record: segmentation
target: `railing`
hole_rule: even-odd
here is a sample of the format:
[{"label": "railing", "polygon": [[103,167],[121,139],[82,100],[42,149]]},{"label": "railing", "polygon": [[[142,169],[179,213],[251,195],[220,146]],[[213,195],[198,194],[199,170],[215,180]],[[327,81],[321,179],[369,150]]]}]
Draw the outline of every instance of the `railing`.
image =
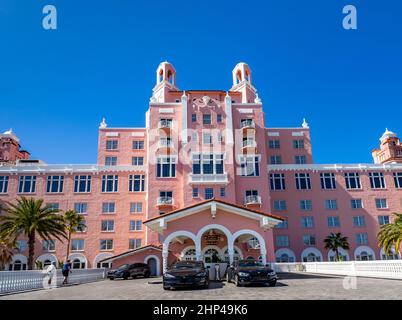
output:
[{"label": "railing", "polygon": [[[48,283],[49,277],[45,270],[31,270],[27,271],[0,271],[0,294],[14,293],[16,292],[33,290],[46,289],[53,287],[62,286],[63,278],[61,270],[57,270],[50,285]],[[106,276],[106,269],[73,269],[68,278],[68,284],[79,284],[103,280]]]},{"label": "railing", "polygon": [[158,144],[158,148],[173,148],[173,141],[169,140],[159,140]]},{"label": "railing", "polygon": [[173,127],[173,122],[168,120],[160,120],[159,123],[159,128],[169,128],[169,129]]},{"label": "railing", "polygon": [[373,277],[377,278],[400,279],[402,280],[402,260],[377,260],[375,261],[355,261],[333,262],[317,262],[295,263],[274,263],[274,270],[277,272],[302,272],[323,274],[336,275],[350,276]]},{"label": "railing", "polygon": [[242,120],[240,125],[241,129],[246,128],[255,128],[255,124],[254,120],[250,119],[246,120]]},{"label": "railing", "polygon": [[242,146],[243,148],[250,147],[254,147],[254,149],[257,145],[257,142],[254,140],[250,140],[251,139],[247,140],[243,140],[242,142]]},{"label": "railing", "polygon": [[228,182],[228,177],[227,173],[222,173],[224,174],[190,174],[189,177],[189,183],[200,184],[212,184],[210,183],[218,184],[216,183],[227,184]]},{"label": "railing", "polygon": [[173,205],[173,198],[171,197],[158,197],[157,202],[157,204],[158,206],[163,205]]},{"label": "railing", "polygon": [[252,204],[260,204],[262,203],[261,196],[257,195],[250,195],[245,197],[245,202],[244,200],[245,205]]}]

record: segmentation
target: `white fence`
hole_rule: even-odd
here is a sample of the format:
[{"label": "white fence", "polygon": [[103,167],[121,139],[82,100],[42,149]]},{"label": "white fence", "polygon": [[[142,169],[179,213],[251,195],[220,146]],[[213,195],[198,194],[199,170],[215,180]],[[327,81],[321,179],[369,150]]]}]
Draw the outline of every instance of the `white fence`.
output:
[{"label": "white fence", "polygon": [[[61,270],[58,270],[54,276],[50,285],[48,283],[49,277],[46,272],[39,270],[33,270],[29,271],[0,271],[0,294],[12,293],[22,291],[42,289],[47,289],[53,287],[61,286],[63,281]],[[68,278],[68,284],[79,284],[102,280],[106,277],[106,269],[73,269]]]},{"label": "white fence", "polygon": [[351,276],[372,277],[394,279],[402,279],[402,260],[379,260],[377,261],[357,261],[335,262],[324,262],[290,263],[274,263],[273,265],[275,272],[302,272],[323,274]]}]

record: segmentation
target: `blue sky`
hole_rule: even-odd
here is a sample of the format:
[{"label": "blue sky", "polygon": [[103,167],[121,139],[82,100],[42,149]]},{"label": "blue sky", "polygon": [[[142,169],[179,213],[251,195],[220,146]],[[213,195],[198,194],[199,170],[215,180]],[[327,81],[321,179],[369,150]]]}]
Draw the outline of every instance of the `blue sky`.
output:
[{"label": "blue sky", "polygon": [[[346,163],[371,162],[371,150],[378,145],[378,140],[386,127],[402,134],[402,26],[400,1],[352,1],[347,0],[263,1],[160,1],[106,0],[93,1],[63,0],[0,0],[0,131],[12,127],[20,137],[23,147],[31,151],[33,157],[42,159],[49,163],[92,163],[96,162],[98,125],[104,115],[110,126],[144,127],[145,115],[155,78],[155,69],[161,61],[167,60],[175,65],[178,85],[182,89],[229,89],[231,85],[231,71],[239,61],[248,62],[253,72],[253,81],[264,104],[267,127],[300,126],[303,117],[307,118],[311,128],[314,157],[316,163]],[[58,10],[58,30],[48,32],[42,28],[42,7],[47,4],[55,4]],[[356,5],[358,14],[358,30],[343,30],[342,25],[342,7],[349,4]]]}]

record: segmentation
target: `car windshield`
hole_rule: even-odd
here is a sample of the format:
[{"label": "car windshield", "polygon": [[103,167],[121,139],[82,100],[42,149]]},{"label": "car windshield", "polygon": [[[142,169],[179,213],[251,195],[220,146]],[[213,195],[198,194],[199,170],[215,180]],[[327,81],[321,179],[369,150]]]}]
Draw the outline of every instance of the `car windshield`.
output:
[{"label": "car windshield", "polygon": [[123,265],[119,267],[118,266],[118,271],[120,269],[124,269],[128,267],[129,265],[130,264],[125,264]]},{"label": "car windshield", "polygon": [[263,267],[264,265],[262,263],[255,261],[240,261],[239,263],[239,267]]},{"label": "car windshield", "polygon": [[199,262],[181,262],[174,264],[172,268],[174,270],[181,270],[186,269],[201,268],[202,266],[203,265]]}]

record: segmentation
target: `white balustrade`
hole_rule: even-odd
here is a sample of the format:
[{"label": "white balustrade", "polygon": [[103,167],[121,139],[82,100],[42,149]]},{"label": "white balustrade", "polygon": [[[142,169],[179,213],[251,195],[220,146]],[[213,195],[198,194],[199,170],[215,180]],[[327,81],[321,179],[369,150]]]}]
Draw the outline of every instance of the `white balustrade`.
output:
[{"label": "white balustrade", "polygon": [[[0,294],[11,293],[22,291],[36,290],[48,288],[48,276],[46,272],[42,270],[32,270],[28,271],[0,271]],[[73,269],[68,278],[68,284],[79,284],[102,280],[106,278],[106,269]],[[52,280],[54,286],[61,286],[63,281],[62,271],[58,269]]]}]

